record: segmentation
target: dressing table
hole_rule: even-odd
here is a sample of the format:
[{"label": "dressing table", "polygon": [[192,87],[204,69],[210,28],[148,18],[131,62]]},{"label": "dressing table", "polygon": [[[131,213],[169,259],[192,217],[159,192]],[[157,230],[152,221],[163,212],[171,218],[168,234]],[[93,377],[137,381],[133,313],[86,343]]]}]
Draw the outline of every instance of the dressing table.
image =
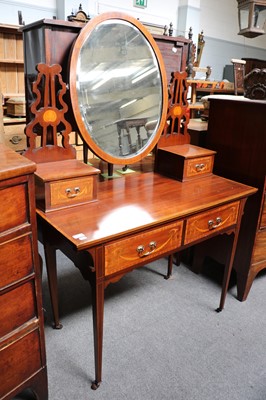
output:
[{"label": "dressing table", "polygon": [[[233,237],[232,247],[228,252],[228,260],[225,270],[218,312],[223,309],[243,212],[247,198],[256,192],[254,188],[210,174],[183,182],[152,172],[140,174],[134,174],[97,183],[97,196],[90,202],[72,205],[69,197],[67,206],[51,209],[37,208],[39,240],[43,243],[50,288],[55,328],[62,328],[59,319],[56,262],[56,250],[60,249],[80,270],[84,278],[90,282],[92,290],[94,344],[95,361],[95,380],[92,384],[92,389],[97,389],[102,379],[102,370],[104,291],[106,287],[134,269],[217,235],[229,235]],[[159,140],[166,122],[168,103],[168,92],[166,74],[160,52],[150,33],[135,19],[120,13],[105,13],[94,18],[81,31],[72,49],[69,64],[69,81],[71,104],[78,128],[84,140],[94,153],[109,163],[125,165],[137,162],[149,154]],[[145,119],[145,123],[155,122],[148,138],[142,125],[127,154],[121,154],[117,138],[117,121],[135,119]],[[57,160],[53,166],[54,174],[60,174],[65,161]],[[33,148],[24,154],[32,158],[46,149]],[[48,109],[58,115],[57,105],[50,105],[40,114],[45,116]],[[34,145],[34,122],[26,132]],[[59,154],[56,143],[49,143],[49,152]],[[40,180],[40,166],[50,161],[42,159],[35,172]],[[54,119],[48,122],[54,129],[58,122]],[[143,144],[138,148],[137,143]]]}]

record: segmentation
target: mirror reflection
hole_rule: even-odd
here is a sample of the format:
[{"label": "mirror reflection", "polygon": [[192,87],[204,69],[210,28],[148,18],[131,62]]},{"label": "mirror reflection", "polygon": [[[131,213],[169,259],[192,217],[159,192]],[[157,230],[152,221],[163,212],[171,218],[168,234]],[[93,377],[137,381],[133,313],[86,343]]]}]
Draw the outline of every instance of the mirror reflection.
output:
[{"label": "mirror reflection", "polygon": [[82,44],[77,61],[76,74],[76,81],[77,101],[82,123],[81,132],[85,140],[84,135],[88,134],[95,145],[106,153],[116,158],[126,159],[141,152],[150,145],[159,124],[162,111],[162,82],[157,59],[151,46],[141,31],[130,22],[118,19],[104,20],[93,29]]}]

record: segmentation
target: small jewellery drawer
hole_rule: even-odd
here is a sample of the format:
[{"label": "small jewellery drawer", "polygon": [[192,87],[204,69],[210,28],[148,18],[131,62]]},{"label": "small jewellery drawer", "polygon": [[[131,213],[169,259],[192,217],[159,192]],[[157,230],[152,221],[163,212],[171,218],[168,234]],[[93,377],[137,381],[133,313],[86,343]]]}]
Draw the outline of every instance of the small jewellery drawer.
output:
[{"label": "small jewellery drawer", "polygon": [[100,170],[99,170],[80,161],[75,159],[53,162],[45,163],[38,163],[35,175],[35,186],[36,190],[37,206],[45,211],[49,211],[91,202],[97,199],[97,180]]},{"label": "small jewellery drawer", "polygon": [[157,171],[164,175],[168,176],[183,182],[200,177],[205,175],[212,174],[214,159],[216,152],[212,150],[206,149],[190,144],[185,144],[181,145],[175,145],[164,148],[159,148],[157,156],[156,167]]},{"label": "small jewellery drawer", "polygon": [[159,256],[172,250],[176,250],[181,244],[183,221],[178,221],[150,231],[126,238],[105,246],[105,275],[109,275],[135,265],[142,264],[144,260],[149,261],[155,256]]},{"label": "small jewellery drawer", "polygon": [[22,183],[22,184],[10,187],[5,187],[4,189],[0,189],[1,209],[1,215],[5,216],[4,218],[0,218],[0,232],[2,233],[7,230],[15,228],[28,222],[29,220],[28,210],[27,203],[27,188],[26,183]]},{"label": "small jewellery drawer", "polygon": [[1,244],[0,245],[0,273],[1,279],[0,290],[7,286],[16,282],[28,276],[33,273],[32,244],[32,238],[30,234],[23,236],[19,237]]},{"label": "small jewellery drawer", "polygon": [[214,158],[213,156],[206,156],[208,157],[204,157],[196,159],[190,159],[185,161],[184,172],[184,180],[186,180],[186,178],[190,178],[203,175],[212,173],[213,168]]},{"label": "small jewellery drawer", "polygon": [[239,202],[234,202],[234,203],[213,209],[199,214],[190,218],[188,218],[185,233],[184,243],[185,245],[205,237],[210,236],[215,232],[223,229],[229,226],[236,224],[238,216]]},{"label": "small jewellery drawer", "polygon": [[79,178],[69,180],[54,182],[50,182],[50,202],[52,207],[68,204],[85,202],[89,201],[93,199],[93,192],[94,184],[93,186],[94,181],[92,175],[91,177]]}]

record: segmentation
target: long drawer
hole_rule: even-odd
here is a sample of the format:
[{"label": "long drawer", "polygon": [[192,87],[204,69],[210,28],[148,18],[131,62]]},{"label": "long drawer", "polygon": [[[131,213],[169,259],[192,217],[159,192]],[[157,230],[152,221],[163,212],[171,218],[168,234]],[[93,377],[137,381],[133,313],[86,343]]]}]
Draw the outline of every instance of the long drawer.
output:
[{"label": "long drawer", "polygon": [[0,273],[1,279],[0,286],[0,290],[6,286],[10,285],[28,276],[33,273],[32,240],[32,234],[28,234],[0,244]]},{"label": "long drawer", "polygon": [[238,216],[239,202],[235,202],[228,205],[218,207],[209,211],[204,212],[200,213],[195,216],[188,218],[186,228],[184,242],[185,245],[209,236],[213,235],[214,231],[219,231],[232,225],[236,224]]},{"label": "long drawer", "polygon": [[105,246],[105,275],[109,275],[132,266],[142,265],[144,258],[147,262],[156,255],[159,256],[170,251],[176,250],[181,245],[183,221],[178,221],[156,229],[127,238]]},{"label": "long drawer", "polygon": [[42,368],[42,363],[40,349],[41,345],[40,344],[39,330],[36,329],[0,351],[0,368],[1,374],[0,397],[1,398],[12,390],[34,374]]},{"label": "long drawer", "polygon": [[0,226],[0,234],[4,231],[17,227],[29,221],[28,209],[27,202],[27,184],[25,183],[19,185],[10,187],[6,187],[0,190],[1,207]]},{"label": "long drawer", "polygon": [[29,321],[36,317],[35,303],[34,282],[32,279],[31,281],[24,284],[6,293],[0,295],[0,338],[5,336]]}]

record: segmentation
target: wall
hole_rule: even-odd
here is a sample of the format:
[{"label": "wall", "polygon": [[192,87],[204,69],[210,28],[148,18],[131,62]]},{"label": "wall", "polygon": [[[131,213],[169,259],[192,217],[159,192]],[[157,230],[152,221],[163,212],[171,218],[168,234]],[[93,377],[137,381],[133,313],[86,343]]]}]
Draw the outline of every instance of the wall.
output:
[{"label": "wall", "polygon": [[[167,7],[162,7],[162,0],[147,0],[147,8],[133,7],[133,0],[88,0],[82,2],[82,7],[85,12],[89,12],[91,17],[107,11],[119,11],[127,13],[136,18],[139,18],[141,21],[148,22],[160,25],[169,25],[171,21],[174,27],[177,27],[178,0],[167,0]],[[67,14],[68,16],[72,10],[77,11],[80,1],[75,3],[70,0],[57,0],[57,4],[61,4],[64,3],[65,7],[65,14],[60,16],[64,18]]]},{"label": "wall", "polygon": [[26,24],[45,18],[53,18],[53,16],[56,16],[56,0],[45,0],[45,2],[41,2],[34,0],[0,0],[0,6],[1,10],[0,23],[3,24],[9,24],[18,25],[18,11],[22,11],[22,17]]},{"label": "wall", "polygon": [[[222,79],[224,66],[231,63],[231,58],[254,58],[266,60],[266,35],[264,35],[251,39],[238,35],[238,19],[237,0],[201,0],[200,27],[204,30],[205,40],[205,46],[201,62],[201,66],[212,65],[212,73],[211,77],[214,79]],[[194,37],[194,42],[198,39]]]},{"label": "wall", "polygon": [[[193,27],[193,40],[197,43],[197,36],[203,29],[205,40],[205,46],[201,62],[201,66],[211,65],[212,69],[211,78],[217,80],[222,79],[224,66],[231,63],[231,59],[244,57],[266,59],[266,35],[251,39],[238,35],[238,27],[237,4],[236,0],[147,0],[147,8],[133,7],[133,0],[87,0],[81,2],[83,10],[92,17],[102,12],[118,10],[129,14],[143,21],[164,26],[173,23],[174,35],[188,36],[189,27]],[[69,14],[78,10],[80,1],[68,0],[47,0],[43,3],[32,0],[0,0],[1,14],[0,23],[18,24],[18,10],[22,11],[23,18],[26,24],[30,23],[43,18],[51,18],[55,16],[59,19],[66,19]]]}]

